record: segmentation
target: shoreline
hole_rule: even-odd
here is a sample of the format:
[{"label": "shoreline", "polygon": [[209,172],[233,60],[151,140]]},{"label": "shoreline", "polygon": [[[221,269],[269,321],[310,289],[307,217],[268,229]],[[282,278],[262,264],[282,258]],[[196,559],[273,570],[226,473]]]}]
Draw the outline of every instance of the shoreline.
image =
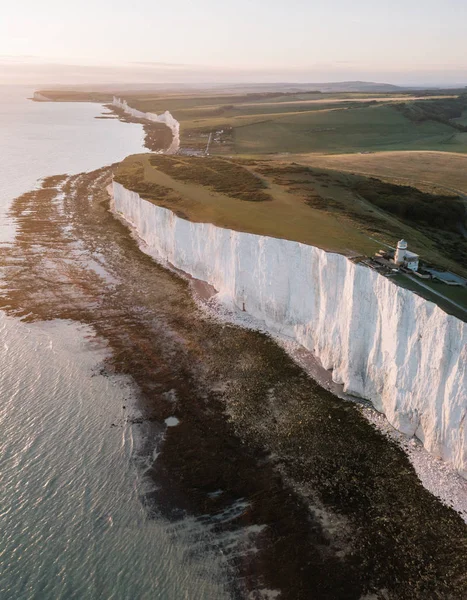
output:
[{"label": "shoreline", "polygon": [[[142,124],[146,135],[145,146],[150,150],[167,154],[176,154],[180,147],[180,123],[176,121],[168,110],[159,115],[138,111],[128,106],[127,102],[118,98],[114,97],[113,102],[103,105],[115,114],[122,122],[136,122]],[[167,145],[166,135],[160,135],[160,131],[165,133],[168,129],[171,134],[171,142]]]}]

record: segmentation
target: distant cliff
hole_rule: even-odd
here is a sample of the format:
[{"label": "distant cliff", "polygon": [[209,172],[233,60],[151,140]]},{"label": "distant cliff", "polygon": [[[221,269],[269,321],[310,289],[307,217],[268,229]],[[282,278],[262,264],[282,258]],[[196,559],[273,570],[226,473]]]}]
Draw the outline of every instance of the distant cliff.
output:
[{"label": "distant cliff", "polygon": [[43,102],[50,102],[51,100],[51,99],[39,92],[34,92],[33,96],[33,100]]},{"label": "distant cliff", "polygon": [[118,98],[114,97],[112,103],[112,105],[122,110],[129,115],[136,118],[164,124],[172,130],[173,138],[171,145],[165,153],[168,154],[173,154],[177,152],[180,146],[180,123],[173,117],[169,111],[166,111],[159,115],[152,113],[148,113],[140,111],[129,106],[127,102]]},{"label": "distant cliff", "polygon": [[419,438],[429,452],[450,462],[463,476],[467,478],[467,432],[465,420],[467,409],[467,324],[447,314],[434,304],[394,284],[374,271],[353,263],[345,257],[297,242],[238,232],[204,223],[193,223],[178,217],[172,211],[156,206],[114,181],[114,210],[134,227],[150,254],[214,286],[221,302],[243,308],[251,315],[264,321],[269,330],[289,336],[314,353],[348,393],[369,399],[396,429]]}]

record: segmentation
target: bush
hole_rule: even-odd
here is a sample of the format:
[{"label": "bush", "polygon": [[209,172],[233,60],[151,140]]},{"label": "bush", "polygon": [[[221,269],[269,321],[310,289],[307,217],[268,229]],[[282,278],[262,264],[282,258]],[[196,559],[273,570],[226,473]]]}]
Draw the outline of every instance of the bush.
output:
[{"label": "bush", "polygon": [[399,186],[383,182],[373,178],[367,180],[355,183],[353,189],[364,199],[378,207],[402,219],[413,223],[444,230],[457,232],[460,224],[465,220],[465,206],[458,197],[428,194],[408,186]]}]

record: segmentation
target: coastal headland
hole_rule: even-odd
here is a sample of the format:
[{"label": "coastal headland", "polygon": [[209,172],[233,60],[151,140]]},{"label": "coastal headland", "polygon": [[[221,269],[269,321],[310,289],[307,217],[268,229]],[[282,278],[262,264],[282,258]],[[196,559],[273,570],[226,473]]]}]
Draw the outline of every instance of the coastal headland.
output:
[{"label": "coastal headland", "polygon": [[[10,211],[17,224],[16,240],[1,254],[5,277],[1,300],[3,310],[26,320],[71,319],[91,325],[112,351],[106,366],[107,372],[129,374],[138,386],[143,417],[138,425],[147,440],[148,459],[157,451],[144,475],[157,486],[142,499],[149,511],[176,521],[180,514],[190,514],[211,528],[214,547],[224,551],[232,596],[243,597],[262,589],[279,590],[283,598],[357,598],[382,591],[391,598],[461,597],[465,596],[466,528],[460,516],[424,489],[404,452],[367,422],[356,404],[344,402],[318,385],[268,336],[211,319],[193,301],[188,283],[142,253],[123,225],[109,211],[109,199],[105,189],[111,180],[111,168],[92,173],[46,179],[41,188],[17,198]],[[163,421],[175,416],[179,425],[166,428]]]},{"label": "coastal headland", "polygon": [[[343,401],[318,385],[269,336],[208,317],[192,299],[189,283],[142,254],[126,228],[111,215],[105,189],[111,181],[155,211],[170,212],[171,223],[208,223],[226,230],[314,246],[337,256],[395,288],[412,286],[402,278],[396,284],[358,264],[382,248],[404,237],[429,264],[465,276],[466,240],[462,229],[465,210],[462,177],[451,185],[436,176],[429,181],[412,173],[401,181],[354,164],[341,169],[331,166],[351,148],[364,153],[390,149],[411,150],[449,148],[459,156],[465,151],[462,118],[465,108],[463,94],[438,97],[318,97],[225,96],[221,99],[205,96],[125,97],[134,110],[159,114],[167,110],[181,124],[179,155],[135,155],[111,169],[70,177],[46,179],[42,188],[20,197],[11,208],[20,232],[4,259],[8,282],[1,295],[5,310],[29,320],[67,318],[91,324],[113,350],[107,369],[131,375],[141,391],[142,427],[148,439],[148,456],[158,455],[145,474],[157,487],[143,499],[149,510],[175,520],[183,513],[192,514],[212,527],[231,573],[231,591],[239,597],[262,590],[280,591],[282,598],[360,598],[367,594],[391,598],[462,598],[467,592],[464,575],[467,567],[466,528],[460,516],[424,489],[403,450],[369,423],[358,404]],[[440,311],[449,327],[465,328],[464,289],[452,289],[442,298],[429,287],[415,291],[429,301],[435,299],[440,308],[407,291],[407,304],[430,305],[423,314]],[[150,231],[152,219],[135,219],[136,204],[115,206],[156,259],[183,269],[173,256],[182,249],[176,235],[158,256],[150,237],[171,235],[169,228]],[[461,465],[463,429],[448,428],[444,433],[458,444],[456,466]],[[411,122],[407,136],[389,140],[387,129],[405,128]],[[87,249],[88,261],[69,244],[70,236]],[[156,434],[170,416],[179,424],[166,429],[163,440]],[[235,534],[235,548],[222,546],[226,534]],[[66,98],[44,91],[44,98],[76,100],[72,93]],[[414,340],[409,349],[417,353],[421,346]],[[325,292],[324,279],[313,294]],[[36,239],[46,239],[40,254]],[[249,299],[237,308],[249,311]],[[100,268],[90,268],[98,255]],[[271,285],[279,274],[271,270]]]}]

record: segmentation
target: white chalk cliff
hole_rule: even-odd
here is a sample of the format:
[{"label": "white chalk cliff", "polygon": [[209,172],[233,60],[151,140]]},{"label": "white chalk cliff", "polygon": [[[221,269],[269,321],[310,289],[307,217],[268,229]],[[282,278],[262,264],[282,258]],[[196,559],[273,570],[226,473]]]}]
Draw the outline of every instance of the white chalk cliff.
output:
[{"label": "white chalk cliff", "polygon": [[33,97],[33,98],[35,101],[44,102],[48,102],[52,101],[50,99],[39,92],[34,92]]},{"label": "white chalk cliff", "polygon": [[447,314],[434,304],[398,286],[369,268],[355,264],[344,256],[296,242],[234,231],[203,223],[193,223],[178,217],[172,212],[142,199],[135,193],[114,182],[114,208],[136,231],[151,255],[211,284],[218,290],[220,301],[242,308],[255,317],[264,321],[269,330],[290,336],[316,355],[326,369],[332,369],[334,381],[343,384],[347,392],[370,400],[396,429],[419,438],[428,451],[451,463],[463,476],[467,478],[467,323]]},{"label": "white chalk cliff", "polygon": [[180,146],[180,124],[172,115],[168,110],[159,115],[152,113],[140,111],[129,106],[126,101],[115,97],[113,97],[112,105],[122,110],[127,114],[132,117],[165,124],[172,131],[173,137],[170,147],[164,152],[167,154],[173,154],[177,152]]}]

